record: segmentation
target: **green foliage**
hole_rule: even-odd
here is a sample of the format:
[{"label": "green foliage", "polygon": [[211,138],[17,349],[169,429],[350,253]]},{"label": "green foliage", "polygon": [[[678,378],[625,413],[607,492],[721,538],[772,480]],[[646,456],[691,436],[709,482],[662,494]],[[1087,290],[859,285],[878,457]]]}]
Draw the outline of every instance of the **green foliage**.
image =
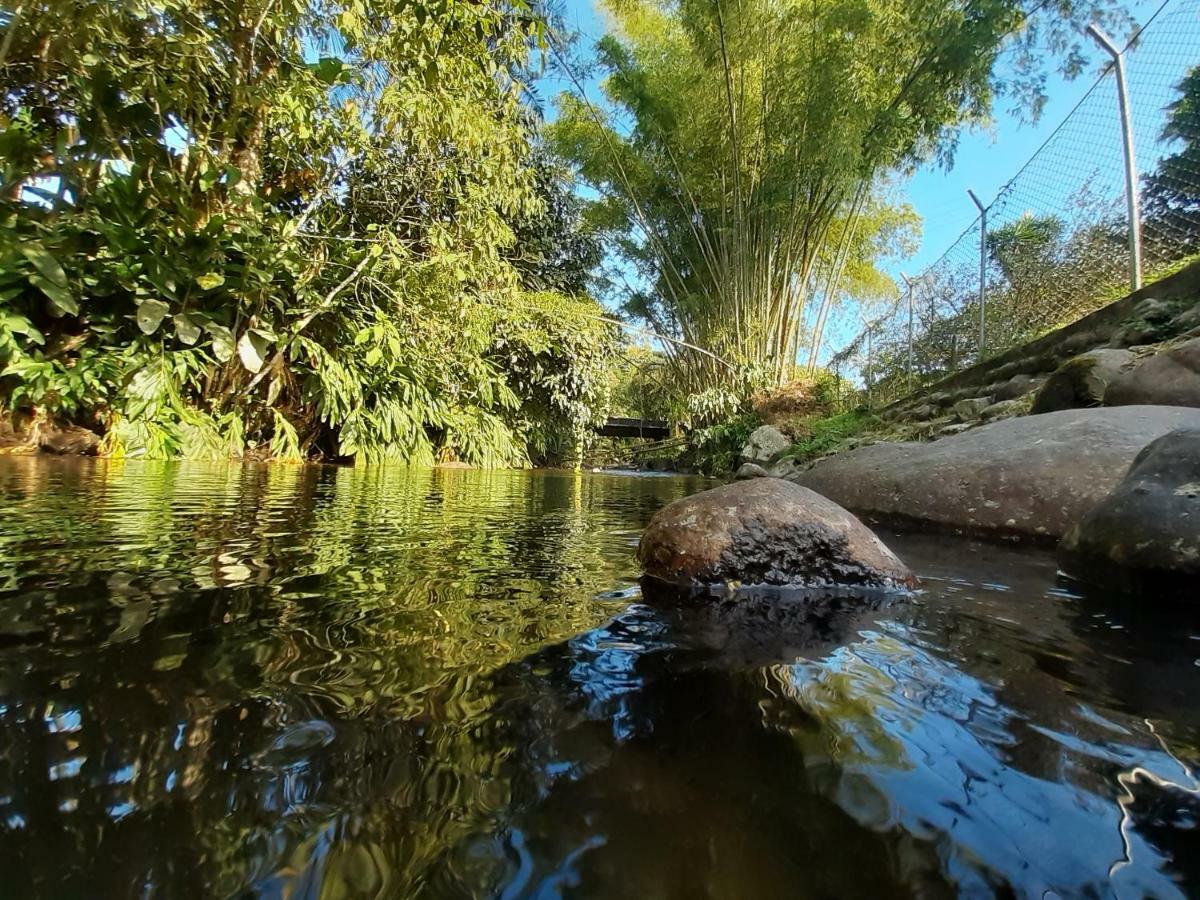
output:
[{"label": "green foliage", "polygon": [[1200,170],[1200,65],[1189,70],[1178,86],[1179,97],[1167,108],[1167,120],[1160,137],[1162,141],[1175,145],[1175,152],[1165,155],[1158,163],[1155,172],[1146,178],[1142,195],[1144,207],[1143,213],[1150,253],[1155,253],[1157,241],[1169,242],[1173,255],[1180,256],[1180,249],[1189,254],[1200,252],[1200,192],[1197,175]]},{"label": "green foliage", "polygon": [[751,433],[763,423],[754,414],[747,414],[733,417],[717,424],[695,430],[689,434],[687,448],[680,458],[684,466],[700,473],[710,475],[721,475],[730,473],[736,469],[740,453],[749,439]]},{"label": "green foliage", "polygon": [[866,410],[859,408],[836,415],[814,419],[805,423],[798,429],[799,437],[789,454],[801,461],[817,458],[830,452],[847,439],[879,425],[879,419]]},{"label": "green foliage", "polygon": [[444,3],[239,0],[214,5],[200,0],[52,0],[0,16],[0,394],[10,407],[100,423],[109,453],[158,457],[258,452],[292,460],[313,455],[425,463],[451,458],[481,465],[519,465],[558,446],[577,447],[602,411],[618,337],[582,292],[594,252],[554,164],[538,149],[522,96],[530,53],[546,38],[542,18],[523,4]]}]

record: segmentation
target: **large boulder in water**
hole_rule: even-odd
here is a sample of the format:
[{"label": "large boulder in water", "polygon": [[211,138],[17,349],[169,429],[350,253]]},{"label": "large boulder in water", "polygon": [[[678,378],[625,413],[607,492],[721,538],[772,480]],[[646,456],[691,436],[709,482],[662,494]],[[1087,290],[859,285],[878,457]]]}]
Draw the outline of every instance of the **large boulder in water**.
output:
[{"label": "large boulder in water", "polygon": [[1200,428],[1200,410],[1158,406],[1123,407],[1068,410],[1041,415],[1006,419],[930,443],[882,443],[823,460],[792,478],[869,520],[897,526],[944,530],[990,537],[1059,538],[1109,493],[1144,446],[1177,429]]},{"label": "large boulder in water", "polygon": [[914,575],[871,531],[849,512],[810,490],[777,478],[756,478],[714,488],[669,504],[654,515],[641,538],[637,557],[647,575],[675,585],[700,586],[729,582],[796,586],[849,585],[869,587],[915,586]]},{"label": "large boulder in water", "polygon": [[1058,551],[1063,570],[1082,581],[1106,587],[1167,594],[1186,594],[1195,600],[1200,597],[1200,429],[1173,432],[1154,441],[1140,452],[1122,481],[1067,534]]},{"label": "large boulder in water", "polygon": [[1176,406],[1200,407],[1200,338],[1183,344],[1172,350],[1156,355],[1135,368],[1116,377],[1108,387],[1104,395],[1104,404],[1110,406],[1153,404]]}]

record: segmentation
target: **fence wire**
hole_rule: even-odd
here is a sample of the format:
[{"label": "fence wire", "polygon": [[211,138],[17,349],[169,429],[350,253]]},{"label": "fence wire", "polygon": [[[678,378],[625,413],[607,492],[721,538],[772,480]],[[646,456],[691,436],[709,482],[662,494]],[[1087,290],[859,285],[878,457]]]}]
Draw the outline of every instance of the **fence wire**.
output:
[{"label": "fence wire", "polygon": [[[845,402],[877,407],[1015,345],[1072,322],[1126,293],[1130,287],[1129,235],[1122,134],[1115,71],[1110,65],[1052,134],[944,254],[911,282],[890,310],[867,326],[829,361],[828,368],[863,387],[845,394]],[[1144,283],[1148,283],[1200,257],[1200,0],[1168,0],[1124,51],[1138,179]],[[981,259],[984,283],[981,327]]]}]

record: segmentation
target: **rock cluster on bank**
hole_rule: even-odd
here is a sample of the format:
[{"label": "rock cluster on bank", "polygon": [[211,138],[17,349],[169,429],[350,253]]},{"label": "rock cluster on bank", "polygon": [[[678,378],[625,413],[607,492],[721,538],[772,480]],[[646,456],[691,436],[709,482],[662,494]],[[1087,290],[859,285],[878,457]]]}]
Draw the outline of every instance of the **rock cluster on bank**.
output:
[{"label": "rock cluster on bank", "polygon": [[1154,406],[1070,410],[1003,420],[930,443],[880,443],[819,461],[809,469],[790,477],[872,522],[989,537],[1031,538],[1047,542],[1056,540],[1115,487],[1143,446],[1177,429],[1200,428],[1200,409]]}]

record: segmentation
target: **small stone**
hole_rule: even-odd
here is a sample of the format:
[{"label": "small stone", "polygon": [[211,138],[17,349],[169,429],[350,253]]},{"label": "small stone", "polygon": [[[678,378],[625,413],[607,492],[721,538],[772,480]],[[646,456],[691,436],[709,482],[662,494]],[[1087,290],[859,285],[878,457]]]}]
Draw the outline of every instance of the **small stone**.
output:
[{"label": "small stone", "polygon": [[998,401],[1017,399],[1040,388],[1046,380],[1045,376],[1036,376],[1025,374],[1018,374],[1009,379],[996,390],[994,395]]},{"label": "small stone", "polygon": [[844,585],[867,587],[912,587],[917,583],[914,575],[863,523],[835,503],[810,490],[780,479],[756,478],[719,487],[673,502],[657,512],[647,526],[638,548],[638,558],[647,576],[679,586],[706,586],[731,582],[808,587]]},{"label": "small stone", "polygon": [[961,421],[965,422],[978,420],[985,409],[992,404],[992,397],[978,397],[959,400],[953,407],[953,413]]},{"label": "small stone", "polygon": [[770,477],[770,473],[760,465],[748,462],[741,465],[735,474],[735,480],[745,480],[755,478]]},{"label": "small stone", "polygon": [[951,436],[959,434],[972,428],[975,423],[965,422],[960,423],[952,423],[944,426],[937,432],[942,436]]},{"label": "small stone", "polygon": [[774,457],[791,447],[791,441],[775,427],[770,425],[763,425],[752,432],[747,443],[741,451],[741,461],[746,462],[763,463],[771,461]]},{"label": "small stone", "polygon": [[984,422],[988,422],[1016,414],[1023,408],[1024,404],[1020,399],[1009,399],[1000,401],[992,404],[983,410],[981,417]]},{"label": "small stone", "polygon": [[1139,453],[1122,481],[1066,534],[1058,552],[1063,570],[1082,581],[1143,593],[1200,600],[1195,581],[1200,574],[1200,429],[1177,430],[1152,442]]}]

